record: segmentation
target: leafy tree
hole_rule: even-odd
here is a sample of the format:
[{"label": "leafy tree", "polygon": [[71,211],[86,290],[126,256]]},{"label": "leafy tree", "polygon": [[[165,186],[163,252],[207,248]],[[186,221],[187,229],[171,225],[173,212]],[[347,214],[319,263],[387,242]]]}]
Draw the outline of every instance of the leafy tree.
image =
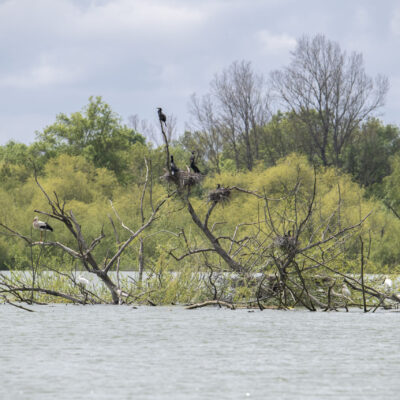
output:
[{"label": "leafy tree", "polygon": [[42,132],[37,134],[38,144],[42,151],[51,156],[64,153],[71,155],[82,155],[98,168],[106,168],[115,172],[119,180],[123,182],[127,180],[126,171],[130,146],[137,142],[144,144],[144,137],[122,124],[121,119],[101,97],[91,97],[87,106],[80,112],[73,113],[69,116],[62,113],[57,116],[55,123],[45,128]]},{"label": "leafy tree", "polygon": [[24,182],[25,182],[32,173],[32,160],[35,159],[40,160],[40,155],[36,152],[34,147],[12,141],[10,141],[5,145],[0,147],[0,181],[2,182],[3,186],[8,188],[20,186]]},{"label": "leafy tree", "polygon": [[[358,183],[369,188],[370,193],[373,189],[373,186],[381,183],[383,178],[391,173],[390,157],[399,151],[400,145],[399,129],[392,125],[383,125],[378,119],[371,119],[362,125],[360,129],[355,132],[353,139],[347,150],[345,157],[344,169],[352,175]],[[373,192],[379,196],[380,189]]]}]

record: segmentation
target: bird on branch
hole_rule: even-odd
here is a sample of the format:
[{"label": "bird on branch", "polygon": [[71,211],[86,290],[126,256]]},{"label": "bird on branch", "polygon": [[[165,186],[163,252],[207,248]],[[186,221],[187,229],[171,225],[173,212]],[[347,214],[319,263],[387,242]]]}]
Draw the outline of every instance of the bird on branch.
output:
[{"label": "bird on branch", "polygon": [[190,158],[190,166],[196,174],[197,173],[201,173],[199,169],[195,164],[195,151],[192,151],[192,154]]},{"label": "bird on branch", "polygon": [[46,222],[40,221],[37,216],[36,216],[33,221],[33,228],[36,229],[40,230],[41,234],[40,242],[41,240],[42,242],[42,237],[43,231],[53,231],[53,228]]},{"label": "bird on branch", "polygon": [[164,122],[165,126],[166,124],[166,115],[162,112],[162,108],[157,108],[158,112],[158,114],[160,122]]},{"label": "bird on branch", "polygon": [[175,176],[179,171],[179,170],[176,166],[174,162],[173,156],[171,154],[170,159],[171,159],[170,163],[171,171],[171,175]]}]

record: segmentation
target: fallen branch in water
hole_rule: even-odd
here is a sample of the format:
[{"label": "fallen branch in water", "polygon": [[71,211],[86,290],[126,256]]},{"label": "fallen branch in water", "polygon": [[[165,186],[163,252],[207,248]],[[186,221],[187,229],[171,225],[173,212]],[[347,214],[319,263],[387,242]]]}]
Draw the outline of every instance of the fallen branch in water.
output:
[{"label": "fallen branch in water", "polygon": [[[376,298],[381,301],[379,305],[385,300],[389,300],[393,301],[397,303],[400,303],[400,296],[397,296],[399,295],[393,293],[389,295],[381,292],[379,292],[374,289],[364,285],[365,287],[365,293],[366,293],[371,296]],[[347,279],[344,280],[353,290],[361,292],[363,291],[363,289],[358,287]]]},{"label": "fallen branch in water", "polygon": [[1,296],[5,302],[6,303],[20,309],[30,312],[34,312],[34,310],[24,307],[20,305],[15,304],[8,300],[6,296]]},{"label": "fallen branch in water", "polygon": [[200,308],[211,305],[215,305],[224,306],[233,310],[235,309],[235,308],[234,304],[219,300],[210,300],[200,303],[193,304],[186,307],[184,308],[189,309],[193,309]]},{"label": "fallen branch in water", "polygon": [[[3,284],[4,286],[8,286],[10,288],[6,290],[1,290],[1,293],[7,293],[14,294],[14,295],[20,292],[27,292],[32,291],[41,293],[46,294],[51,296],[63,298],[70,301],[74,303],[85,304],[86,304],[86,302],[70,295],[56,291],[52,290],[35,287],[36,288],[28,287],[11,287]],[[24,302],[27,299],[23,299]]]}]

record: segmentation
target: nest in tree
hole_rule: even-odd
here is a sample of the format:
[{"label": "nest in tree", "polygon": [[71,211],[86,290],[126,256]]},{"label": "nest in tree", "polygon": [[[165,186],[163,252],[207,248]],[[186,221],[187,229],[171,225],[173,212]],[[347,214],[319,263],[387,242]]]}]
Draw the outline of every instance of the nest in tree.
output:
[{"label": "nest in tree", "polygon": [[208,201],[210,202],[214,202],[218,203],[225,204],[229,202],[231,193],[231,189],[222,187],[216,188],[218,189],[213,190],[208,193]]},{"label": "nest in tree", "polygon": [[290,253],[295,251],[297,247],[296,240],[295,236],[290,236],[286,234],[282,236],[277,236],[274,241],[275,246],[280,248],[283,252]]},{"label": "nest in tree", "polygon": [[169,183],[173,183],[180,189],[187,187],[191,187],[195,185],[200,183],[203,178],[203,175],[199,173],[195,173],[188,171],[180,170],[173,175],[168,171],[160,178]]}]

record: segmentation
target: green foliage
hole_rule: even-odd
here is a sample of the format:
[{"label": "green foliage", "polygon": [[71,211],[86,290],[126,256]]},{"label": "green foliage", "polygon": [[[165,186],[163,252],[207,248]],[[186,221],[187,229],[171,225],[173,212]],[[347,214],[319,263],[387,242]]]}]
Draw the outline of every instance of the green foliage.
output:
[{"label": "green foliage", "polygon": [[378,196],[382,196],[382,191],[379,184],[382,182],[383,178],[389,175],[391,171],[390,157],[399,151],[400,147],[399,129],[391,125],[384,126],[379,120],[372,119],[362,125],[360,130],[356,132],[352,141],[347,150],[345,158],[345,170],[351,174],[358,183],[368,188],[368,192],[372,193]]},{"label": "green foliage", "polygon": [[[307,214],[316,172],[317,190],[312,215],[299,241],[302,245],[337,232],[341,226],[354,224],[371,212],[361,228],[348,235],[339,255],[327,246],[323,249],[337,271],[358,274],[360,265],[360,236],[364,242],[366,250],[366,272],[376,274],[397,272],[400,264],[400,251],[397,241],[400,231],[400,163],[398,129],[375,120],[368,121],[357,131],[344,157],[344,169],[315,166],[312,150],[306,140],[305,128],[289,113],[278,112],[258,133],[259,158],[254,160],[252,172],[245,167],[244,146],[235,153],[226,142],[222,153],[212,159],[209,147],[201,148],[201,137],[189,132],[169,149],[178,167],[184,171],[189,163],[190,151],[195,148],[199,153],[198,166],[206,175],[201,185],[191,190],[190,201],[203,220],[210,206],[206,196],[218,183],[225,187],[237,187],[267,195],[269,210],[275,231],[265,221],[265,202],[257,197],[234,191],[228,204],[216,206],[209,221],[215,235],[225,238],[236,232],[237,243],[258,233],[258,240],[272,247],[276,236],[292,230],[295,223]],[[154,202],[173,189],[158,179],[164,172],[166,158],[163,147],[153,148],[139,135],[121,123],[120,119],[101,98],[91,99],[88,106],[81,111],[70,115],[59,114],[55,123],[38,133],[38,141],[29,146],[12,142],[0,147],[0,221],[26,236],[38,239],[40,232],[31,229],[34,210],[50,211],[48,202],[34,181],[33,161],[36,167],[39,182],[52,198],[58,197],[68,211],[72,210],[88,240],[94,240],[103,229],[105,237],[94,253],[97,260],[104,261],[109,257],[108,249],[114,250],[118,247],[109,216],[113,218],[121,243],[128,237],[127,231],[121,227],[110,205],[110,200],[125,224],[135,230],[142,225],[140,206],[147,161],[152,187],[151,195]],[[141,291],[126,284],[126,289],[135,290],[143,303],[149,300],[157,304],[183,303],[211,299],[215,294],[208,277],[210,265],[214,270],[210,279],[218,279],[228,268],[215,252],[199,253],[178,261],[171,254],[178,258],[190,248],[209,248],[210,244],[188,213],[182,196],[166,204],[155,224],[143,234],[146,278]],[[48,268],[66,271],[76,264],[59,249],[31,247],[0,229],[0,269],[26,270],[32,268],[32,259],[37,260],[42,271]],[[251,272],[270,271],[262,257],[256,262],[249,262],[248,255],[257,251],[258,241],[248,241],[245,251],[239,251],[240,246],[221,239],[221,246],[227,251],[238,252],[239,262],[251,266]],[[254,282],[247,282],[231,291],[233,279],[218,289],[218,297],[247,302],[254,293]],[[75,248],[76,244],[67,229],[58,221],[40,217],[53,225],[54,232],[48,232],[46,237]],[[134,241],[121,258],[121,270],[136,270],[138,266],[138,244]],[[151,214],[150,191],[143,198],[145,219]],[[60,278],[53,285],[65,289],[68,283]],[[304,269],[313,263],[304,258],[300,263]],[[319,247],[309,252],[309,257],[318,257]]]},{"label": "green foliage", "polygon": [[91,98],[82,112],[75,112],[70,115],[62,114],[58,115],[55,123],[45,128],[43,132],[37,134],[38,146],[49,158],[58,154],[81,155],[98,168],[106,168],[114,172],[121,182],[127,180],[126,171],[129,159],[129,147],[138,142],[144,145],[144,137],[121,123],[120,117],[112,111],[109,105],[102,101],[101,97]]}]

